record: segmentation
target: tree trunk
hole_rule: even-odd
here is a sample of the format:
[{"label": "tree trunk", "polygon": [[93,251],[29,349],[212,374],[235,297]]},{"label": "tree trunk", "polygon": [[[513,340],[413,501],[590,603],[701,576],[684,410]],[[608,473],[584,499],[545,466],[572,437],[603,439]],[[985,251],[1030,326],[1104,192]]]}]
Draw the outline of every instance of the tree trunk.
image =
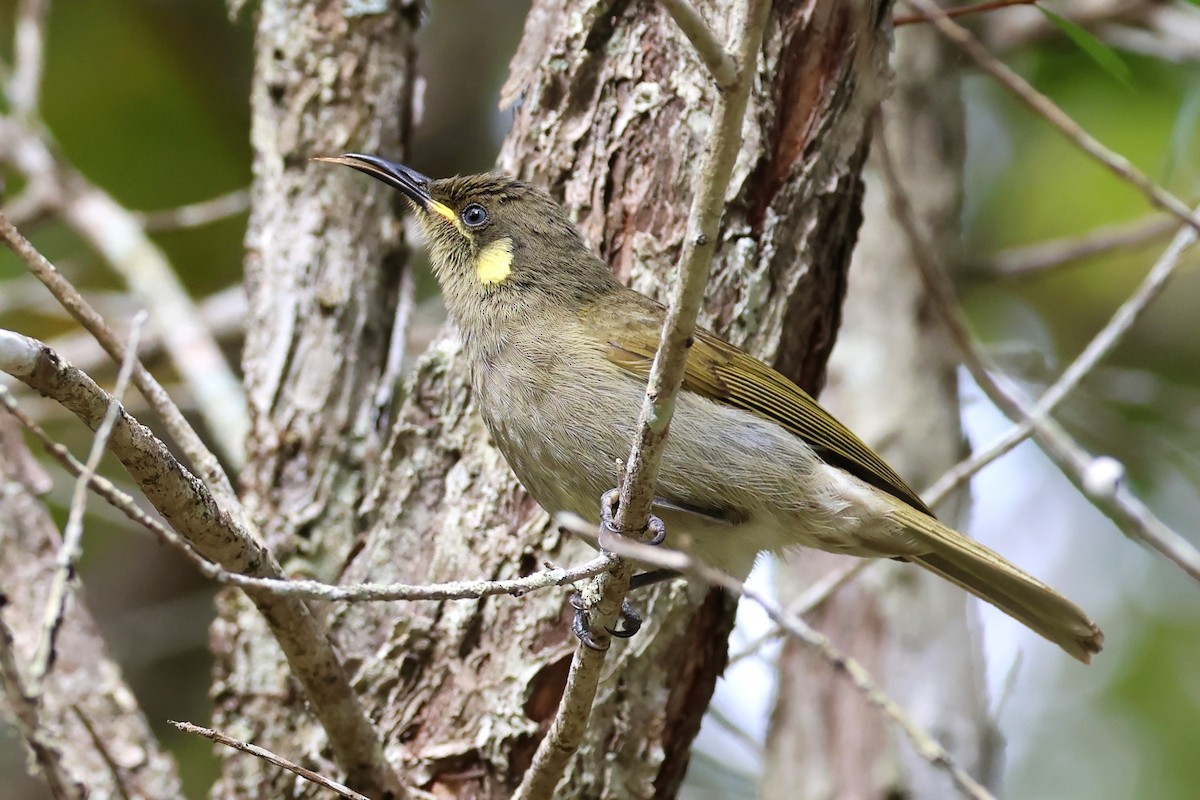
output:
[{"label": "tree trunk", "polygon": [[[0,679],[5,713],[11,716],[52,796],[60,799],[97,797],[177,797],[181,789],[173,760],[162,750],[82,600],[78,584],[71,589],[50,670],[43,683],[40,702],[29,695],[33,682],[30,670],[42,631],[48,594],[57,565],[61,537],[49,513],[36,495],[47,490],[49,478],[24,446],[20,429],[8,413],[0,410],[0,577],[0,611],[6,631],[0,635]],[[3,778],[9,789],[19,778],[10,775]],[[9,674],[5,664],[16,667],[17,675]],[[12,641],[1,638],[11,631]]]},{"label": "tree trunk", "polygon": [[[406,61],[387,73],[373,69],[408,39],[397,17],[346,19],[296,3],[267,0],[260,21],[255,89],[256,188],[247,271],[253,314],[245,359],[253,421],[246,490],[275,547],[294,555],[290,567],[337,579],[420,582],[527,574],[548,559],[566,565],[590,556],[585,546],[559,534],[515,482],[476,414],[453,332],[444,335],[420,361],[408,382],[385,447],[377,454],[373,396],[396,287],[392,232],[398,229],[386,191],[348,173],[324,173],[305,166],[306,156],[350,149],[399,154]],[[776,3],[761,54],[710,287],[707,322],[815,390],[836,333],[848,259],[858,225],[868,116],[885,89],[887,5],[826,1]],[[716,91],[687,43],[661,9],[648,3],[535,0],[504,96],[520,104],[500,167],[547,188],[566,205],[619,277],[660,297],[680,249],[693,178]],[[327,609],[331,628],[405,783],[441,796],[506,798],[519,780],[557,707],[573,646],[564,592],[546,591],[519,598],[343,606]],[[673,797],[682,781],[692,740],[724,661],[733,605],[721,594],[678,582],[634,597],[648,622],[637,638],[614,646],[585,743],[558,792],[562,797]],[[215,636],[221,656],[217,693],[219,725],[336,774],[259,624],[241,605],[228,604]],[[221,796],[250,797],[300,788],[238,755],[229,756]],[[698,4],[705,19],[727,40],[741,13],[715,1]]]},{"label": "tree trunk", "polygon": [[[852,265],[844,328],[831,363],[825,405],[880,452],[914,487],[926,487],[964,454],[955,372],[957,357],[929,304],[904,243],[905,233],[890,213],[886,185],[876,168],[868,167],[864,226]],[[1000,750],[987,709],[981,642],[965,593],[947,582],[908,565],[880,563],[814,614],[814,622],[879,677],[888,691],[923,727],[934,732],[966,770],[985,781],[993,774]],[[780,659],[778,693],[769,735],[763,797],[857,800],[954,797],[946,774],[918,757],[859,694],[817,658],[793,641],[785,642]],[[935,31],[912,26],[897,32],[896,92],[884,105],[890,153],[925,234],[943,253],[954,254],[958,245],[964,146],[959,81],[951,66],[955,57]],[[829,570],[843,568],[845,558],[804,552],[780,569],[781,594],[788,600]],[[962,502],[944,504],[940,515],[952,523],[963,518]]]},{"label": "tree trunk", "polygon": [[[255,156],[245,281],[250,313],[243,362],[252,425],[242,479],[243,497],[271,549],[291,576],[336,581],[363,528],[359,507],[378,469],[392,387],[381,385],[403,262],[395,193],[308,159],[353,150],[400,154],[408,131],[412,72],[411,36],[417,9],[346,18],[341,1],[264,0],[259,11],[252,97],[252,140]],[[304,710],[304,698],[258,612],[240,593],[224,593],[211,637],[216,657],[214,722],[218,728],[328,774],[337,775],[319,725]],[[223,749],[224,769],[215,797],[289,797],[300,778],[241,754]],[[344,650],[350,675],[359,651]],[[320,618],[329,607],[313,607]]]}]

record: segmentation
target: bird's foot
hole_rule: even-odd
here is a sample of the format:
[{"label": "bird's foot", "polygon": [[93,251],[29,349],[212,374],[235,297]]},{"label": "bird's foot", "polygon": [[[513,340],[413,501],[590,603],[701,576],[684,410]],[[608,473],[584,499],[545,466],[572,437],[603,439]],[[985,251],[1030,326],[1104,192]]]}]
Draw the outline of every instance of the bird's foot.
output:
[{"label": "bird's foot", "polygon": [[[573,593],[568,599],[575,612],[570,629],[584,645],[594,650],[603,651],[608,649],[608,642],[602,643],[596,639],[589,624],[588,615],[588,608],[578,593]],[[619,614],[616,628],[604,628],[609,635],[618,638],[631,638],[641,629],[642,619],[627,601],[623,601]]]},{"label": "bird's foot", "polygon": [[654,546],[661,545],[666,539],[665,525],[659,517],[651,514],[643,533],[648,534],[645,538],[632,536],[618,528],[616,524],[616,518],[620,503],[620,494],[619,489],[612,489],[602,495],[600,506],[601,514],[601,520],[599,532],[599,544],[602,551],[607,551],[606,541],[611,541],[616,537],[631,538],[641,543]]},{"label": "bird's foot", "polygon": [[[606,544],[618,538],[632,538],[617,528],[616,515],[619,508],[619,490],[613,489],[603,495],[601,501],[601,520],[599,532],[599,544],[602,551],[607,552],[611,549]],[[601,644],[593,633],[588,617],[588,608],[579,594],[570,595],[569,601],[575,612],[571,627],[572,631],[586,647],[597,650],[605,650],[608,646],[607,641]],[[627,601],[622,601],[616,628],[604,628],[611,637],[630,638],[638,632],[642,625],[642,618]],[[637,540],[647,544],[658,545],[664,543],[666,535],[665,526],[659,518],[653,515],[649,518],[646,530],[647,538]],[[641,576],[634,576],[634,583]]]}]

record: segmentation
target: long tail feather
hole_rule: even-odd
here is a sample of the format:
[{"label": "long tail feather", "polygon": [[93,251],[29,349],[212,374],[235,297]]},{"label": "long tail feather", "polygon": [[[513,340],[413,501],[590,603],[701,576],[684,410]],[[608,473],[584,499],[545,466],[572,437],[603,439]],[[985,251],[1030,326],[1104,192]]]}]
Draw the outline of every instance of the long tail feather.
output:
[{"label": "long tail feather", "polygon": [[1104,637],[1099,627],[1080,609],[1060,594],[1011,564],[996,553],[922,513],[899,503],[895,515],[930,552],[904,557],[949,580],[1008,614],[1084,663],[1089,663],[1091,656],[1101,650]]}]

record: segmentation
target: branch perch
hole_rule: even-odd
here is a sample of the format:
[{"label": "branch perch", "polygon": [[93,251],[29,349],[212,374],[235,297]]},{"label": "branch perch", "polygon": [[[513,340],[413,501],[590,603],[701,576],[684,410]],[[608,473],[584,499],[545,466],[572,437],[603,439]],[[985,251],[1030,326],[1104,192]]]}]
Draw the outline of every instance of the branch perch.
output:
[{"label": "branch perch", "polygon": [[[743,18],[737,49],[737,81],[733,88],[718,93],[713,124],[697,176],[680,262],[657,354],[652,367],[638,425],[638,433],[628,461],[615,526],[622,531],[644,531],[648,524],[663,447],[681,383],[689,342],[693,334],[719,232],[725,194],[742,139],[741,130],[770,6],[768,0],[746,0],[741,6]],[[604,664],[605,652],[580,644],[576,649],[560,706],[514,796],[514,800],[529,800],[552,796],[570,758],[581,743]],[[600,575],[584,593],[585,600],[592,600],[591,623],[598,629],[611,629],[628,589],[633,565],[620,562],[611,572]],[[596,635],[602,645],[608,642],[606,633]],[[682,5],[670,3],[668,9]]]},{"label": "branch perch", "polygon": [[[337,759],[354,783],[373,793],[403,793],[385,758],[381,737],[365,714],[328,636],[301,599],[278,596],[252,587],[245,592],[264,615],[295,676],[303,684],[315,715],[325,728]],[[283,579],[282,569],[265,547],[217,502],[207,486],[180,464],[161,440],[122,409],[114,426],[109,446],[149,500],[168,521],[200,553],[229,571],[257,577]],[[54,352],[37,341],[8,331],[0,331],[0,368],[63,405],[95,430],[112,400],[88,375],[60,360]]]}]

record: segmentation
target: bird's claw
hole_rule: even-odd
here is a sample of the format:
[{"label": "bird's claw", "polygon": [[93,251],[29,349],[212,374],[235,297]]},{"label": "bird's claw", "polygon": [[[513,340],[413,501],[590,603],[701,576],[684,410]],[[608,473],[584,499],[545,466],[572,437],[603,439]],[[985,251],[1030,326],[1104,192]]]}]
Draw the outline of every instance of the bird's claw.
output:
[{"label": "bird's claw", "polygon": [[606,628],[609,634],[615,637],[625,639],[630,638],[637,634],[642,625],[642,618],[627,601],[623,601],[619,614],[617,628]]},{"label": "bird's claw", "polygon": [[571,631],[579,639],[582,644],[590,649],[602,652],[608,650],[609,642],[600,643],[594,637],[588,625],[587,608],[581,597],[578,593],[572,593],[568,599],[575,612],[571,624]]},{"label": "bird's claw", "polygon": [[[578,593],[572,593],[567,600],[575,611],[571,625],[572,632],[583,644],[593,650],[606,651],[610,644],[598,642],[589,626],[587,607]],[[642,618],[627,601],[623,600],[616,628],[604,628],[613,637],[625,639],[635,636],[642,626]]]},{"label": "bird's claw", "polygon": [[[620,503],[620,490],[613,488],[602,495],[600,506],[601,518],[599,536],[599,543],[602,551],[608,551],[605,545],[606,541],[611,541],[613,537],[622,537],[633,538],[617,527],[616,518]],[[665,525],[660,518],[652,514],[648,520],[645,532],[647,537],[636,539],[642,543],[654,546],[660,545],[666,540],[666,532]]]}]

